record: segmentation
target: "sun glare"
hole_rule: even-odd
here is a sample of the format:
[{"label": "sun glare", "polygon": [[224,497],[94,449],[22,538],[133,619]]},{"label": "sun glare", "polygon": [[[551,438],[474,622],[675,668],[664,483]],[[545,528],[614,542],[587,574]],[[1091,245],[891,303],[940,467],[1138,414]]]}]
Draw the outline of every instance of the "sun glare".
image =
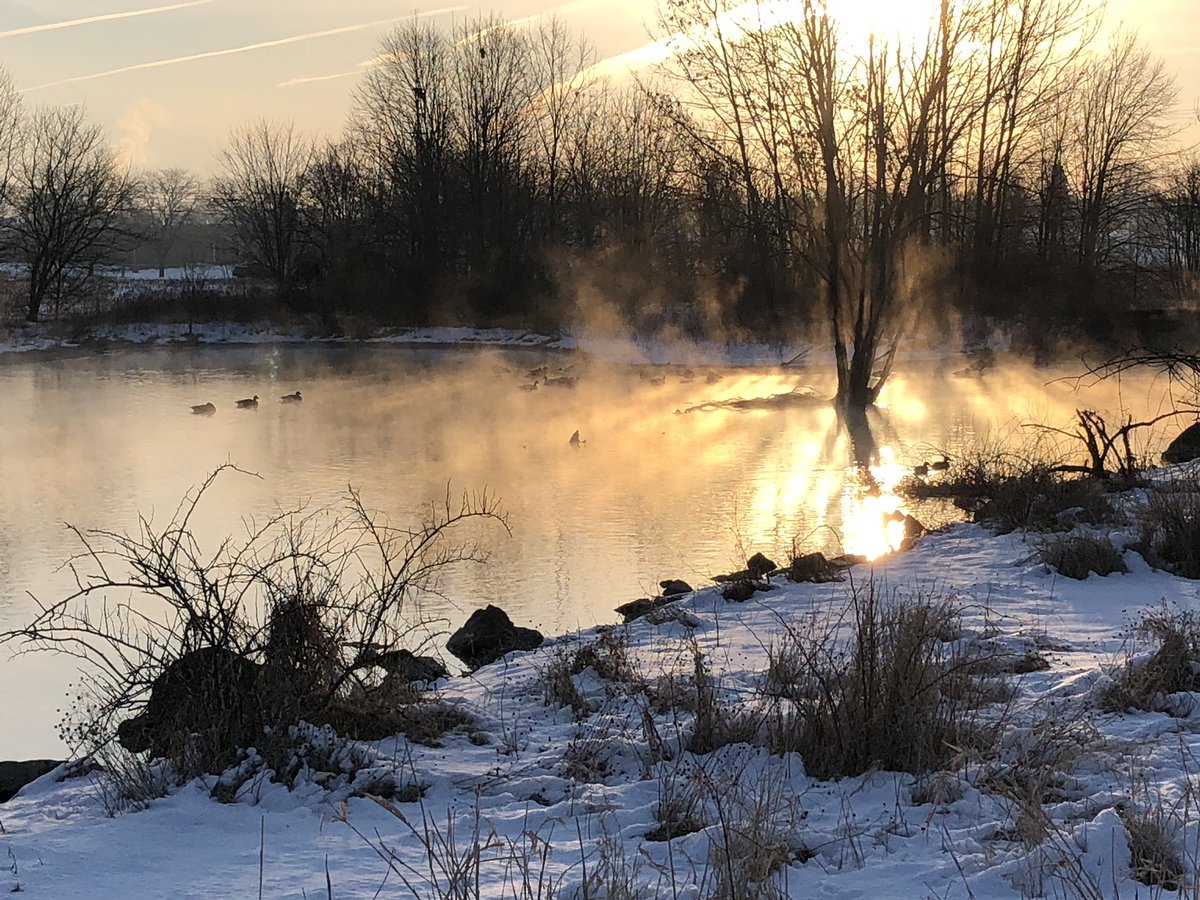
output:
[{"label": "sun glare", "polygon": [[862,556],[872,560],[900,550],[905,538],[905,512],[894,488],[909,471],[897,462],[893,448],[880,448],[880,463],[869,468],[869,477],[852,477],[850,472],[845,480],[842,500],[843,542],[846,553]]},{"label": "sun glare", "polygon": [[881,42],[893,43],[897,40],[906,43],[918,40],[926,34],[933,23],[940,7],[938,0],[829,0],[828,7],[831,17],[838,22],[840,34],[851,49],[864,50],[872,35]]}]

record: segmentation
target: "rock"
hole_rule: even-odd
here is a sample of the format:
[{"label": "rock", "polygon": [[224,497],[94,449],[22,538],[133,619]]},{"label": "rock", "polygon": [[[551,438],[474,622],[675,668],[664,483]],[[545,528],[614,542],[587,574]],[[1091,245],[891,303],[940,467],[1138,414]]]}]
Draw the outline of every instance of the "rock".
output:
[{"label": "rock", "polygon": [[123,747],[132,752],[150,751],[152,759],[181,754],[192,734],[205,734],[212,746],[232,751],[253,743],[262,724],[255,721],[257,707],[256,696],[261,666],[228,649],[208,647],[189,652],[170,663],[153,682],[149,699],[142,713],[119,724],[117,738]]},{"label": "rock", "polygon": [[663,597],[675,596],[693,592],[693,588],[686,581],[675,579],[669,579],[659,582]]},{"label": "rock", "polygon": [[369,647],[360,657],[359,665],[366,666],[374,665],[384,669],[388,674],[408,683],[419,682],[431,683],[447,677],[449,673],[441,661],[433,657],[416,655],[404,648],[381,652]]},{"label": "rock", "polygon": [[1200,457],[1200,421],[1188,427],[1176,437],[1162,454],[1162,460],[1166,463],[1183,463]]},{"label": "rock", "polygon": [[13,797],[26,785],[39,778],[61,765],[62,761],[56,760],[39,759],[20,761],[0,761],[0,803],[4,803]]},{"label": "rock", "polygon": [[761,591],[765,592],[772,590],[773,586],[766,582],[760,581],[740,580],[727,583],[722,592],[723,599],[732,602],[744,602],[752,597],[757,592]]},{"label": "rock", "polygon": [[515,650],[532,650],[540,646],[544,638],[537,630],[515,626],[505,612],[498,607],[490,604],[485,608],[474,611],[464,625],[450,637],[446,645],[448,650],[473,670],[488,664]]},{"label": "rock", "polygon": [[903,519],[904,535],[900,549],[906,551],[912,548],[918,538],[925,534],[926,530],[923,524],[910,514],[905,514]]},{"label": "rock", "polygon": [[728,582],[722,592],[722,596],[726,601],[735,602],[744,602],[752,597],[756,592],[753,582],[746,580]]},{"label": "rock", "polygon": [[843,567],[830,561],[819,551],[794,558],[787,572],[788,579],[793,582],[825,583],[843,581]]},{"label": "rock", "polygon": [[664,596],[656,598],[640,598],[618,606],[615,611],[621,614],[625,623],[631,622],[647,615],[651,612],[673,601],[674,596]]},{"label": "rock", "polygon": [[750,576],[751,580],[758,580],[772,573],[778,568],[775,562],[771,560],[761,553],[756,553],[747,560],[747,570]]}]

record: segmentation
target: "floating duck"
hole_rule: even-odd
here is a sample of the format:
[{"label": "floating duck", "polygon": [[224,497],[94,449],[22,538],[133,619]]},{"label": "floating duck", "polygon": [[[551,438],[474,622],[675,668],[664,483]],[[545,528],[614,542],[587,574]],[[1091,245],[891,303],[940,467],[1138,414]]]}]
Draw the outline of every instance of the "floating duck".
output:
[{"label": "floating duck", "polygon": [[929,473],[929,463],[924,462],[912,468],[915,476],[924,477]]},{"label": "floating duck", "polygon": [[210,402],[200,405],[193,405],[191,408],[193,415],[210,416],[216,413],[216,406]]},{"label": "floating duck", "polygon": [[581,439],[579,430],[576,430],[569,439],[569,446],[578,447],[587,442]]},{"label": "floating duck", "polygon": [[283,403],[298,403],[302,401],[301,391],[297,391],[292,394],[282,396],[279,400]]},{"label": "floating duck", "polygon": [[933,471],[946,471],[949,467],[950,463],[948,458],[944,455],[942,459],[929,464],[929,469]]},{"label": "floating duck", "polygon": [[545,379],[544,384],[548,387],[552,386],[556,387],[573,388],[577,385],[578,381],[577,376],[565,375],[550,377]]},{"label": "floating duck", "polygon": [[518,385],[518,389],[524,391],[529,392],[537,390],[539,382],[535,380],[529,383],[523,383]]},{"label": "floating duck", "polygon": [[239,409],[257,409],[259,404],[259,399],[258,395],[255,395],[251,398],[247,399],[243,399],[236,401],[236,407]]}]

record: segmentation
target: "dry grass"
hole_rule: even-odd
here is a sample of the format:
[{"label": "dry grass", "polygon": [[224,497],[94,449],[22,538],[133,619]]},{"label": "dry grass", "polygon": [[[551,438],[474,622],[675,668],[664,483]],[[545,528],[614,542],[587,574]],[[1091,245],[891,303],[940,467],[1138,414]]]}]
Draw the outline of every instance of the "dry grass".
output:
[{"label": "dry grass", "polygon": [[1193,579],[1200,578],[1200,485],[1191,480],[1177,483],[1150,492],[1138,513],[1139,549],[1150,564],[1180,576]]},{"label": "dry grass", "polygon": [[1038,554],[1042,562],[1052,567],[1065,577],[1083,581],[1093,572],[1101,576],[1129,572],[1123,557],[1107,536],[1085,532],[1044,537],[1038,544]]},{"label": "dry grass", "polygon": [[1109,711],[1123,711],[1129,709],[1155,710],[1164,695],[1196,689],[1200,684],[1200,614],[1191,610],[1173,610],[1164,606],[1144,613],[1133,630],[1133,642],[1150,640],[1158,644],[1158,649],[1150,659],[1140,666],[1134,666],[1132,657],[1133,644],[1123,667],[1101,699],[1101,707]]},{"label": "dry grass", "polygon": [[768,723],[769,744],[775,751],[796,751],[804,758],[806,770],[816,778],[857,775],[873,767],[919,773],[939,768],[973,737],[979,693],[973,679],[982,671],[980,659],[943,638],[958,631],[958,613],[949,603],[926,595],[910,599],[882,597],[873,581],[855,589],[847,624],[848,638],[840,637],[836,625],[799,632],[788,628],[786,639],[771,649],[766,685],[776,704]]},{"label": "dry grass", "polygon": [[760,729],[760,719],[754,712],[726,702],[720,698],[703,654],[692,637],[690,644],[693,666],[691,681],[695,710],[692,731],[686,745],[687,750],[698,755],[704,755],[731,744],[752,742],[758,737]]},{"label": "dry grass", "polygon": [[1177,845],[1178,824],[1160,802],[1139,806],[1122,806],[1119,811],[1127,833],[1131,857],[1130,866],[1134,880],[1148,886],[1161,888],[1167,891],[1179,891],[1184,885],[1188,872]]}]

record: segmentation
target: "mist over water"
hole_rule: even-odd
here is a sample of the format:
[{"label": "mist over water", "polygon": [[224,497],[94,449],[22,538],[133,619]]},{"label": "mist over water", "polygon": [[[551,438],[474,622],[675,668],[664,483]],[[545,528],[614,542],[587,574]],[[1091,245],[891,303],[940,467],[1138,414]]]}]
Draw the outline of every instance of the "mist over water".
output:
[{"label": "mist over water", "polygon": [[[832,394],[833,373],[822,369],[733,369],[707,365],[663,367],[605,363],[580,354],[469,350],[260,347],[136,350],[73,356],[32,355],[0,361],[0,631],[24,623],[36,608],[31,596],[53,602],[72,589],[63,561],[80,549],[63,523],[86,529],[135,530],[139,513],[165,526],[185,492],[226,461],[261,476],[223,475],[202,505],[194,527],[204,549],[281,507],[334,505],[351,484],[369,507],[404,525],[450,494],[487,489],[499,497],[513,529],[473,532],[491,551],[489,563],[456,569],[442,583],[445,600],[431,599],[419,613],[451,631],[479,604],[497,602],[518,622],[553,634],[616,620],[615,605],[657,592],[657,581],[671,576],[704,587],[709,576],[741,567],[747,555],[759,549],[784,564],[792,550],[854,551],[863,490],[850,439],[829,404],[802,398],[739,405],[806,389]],[[1023,421],[1068,426],[1077,407],[1152,415],[1162,409],[1163,388],[1149,377],[1101,384],[1079,393],[1055,379],[1080,367],[994,369],[982,378],[954,376],[961,363],[901,365],[869,420],[882,458],[902,468],[957,452],[983,438],[1016,444],[1029,439]],[[0,708],[9,727],[0,733],[0,758],[62,753],[53,732],[67,682],[76,677],[71,659],[43,656],[7,657],[0,658]],[[913,509],[929,525],[955,515],[944,506]],[[258,410],[236,410],[234,401],[258,394]],[[215,416],[192,416],[191,405],[215,403]],[[279,396],[302,390],[302,404],[280,404]],[[1157,433],[1168,438],[1178,428],[1166,422]]]}]

